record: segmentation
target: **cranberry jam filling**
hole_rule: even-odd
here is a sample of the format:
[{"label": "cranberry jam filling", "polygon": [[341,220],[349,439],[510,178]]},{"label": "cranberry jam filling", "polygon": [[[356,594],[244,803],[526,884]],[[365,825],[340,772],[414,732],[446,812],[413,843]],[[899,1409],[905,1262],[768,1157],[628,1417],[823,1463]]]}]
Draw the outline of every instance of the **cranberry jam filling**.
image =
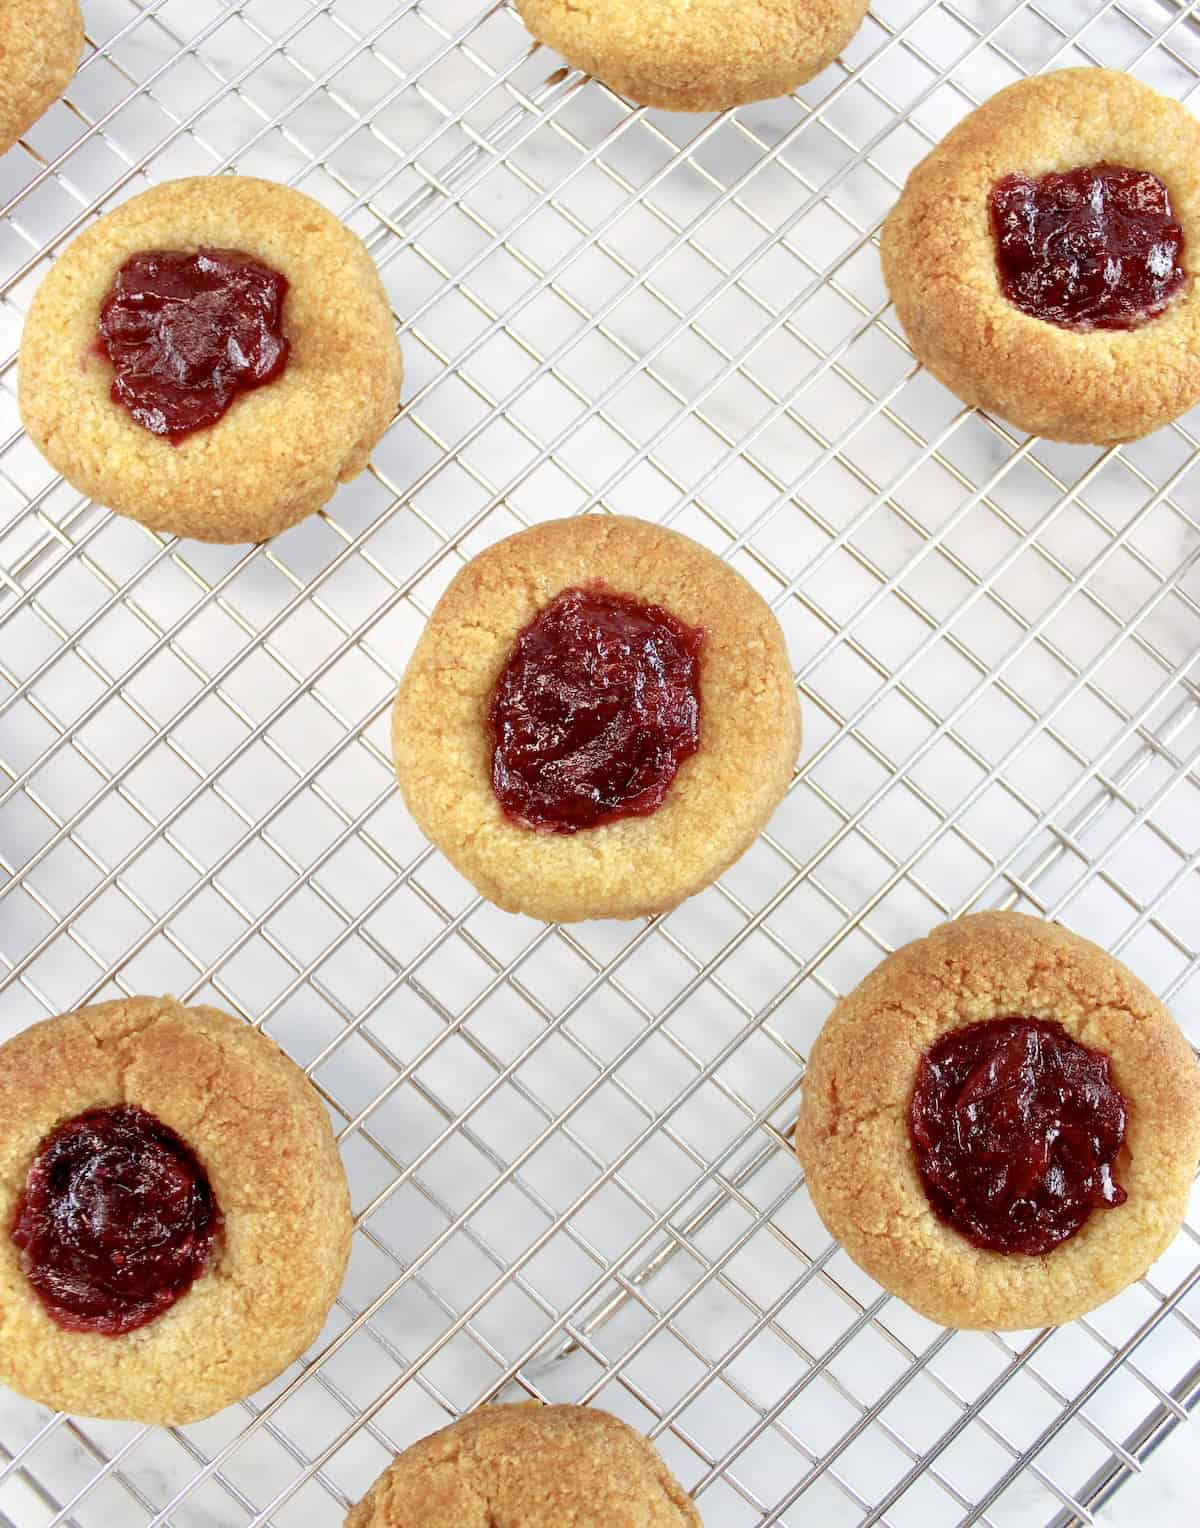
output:
[{"label": "cranberry jam filling", "polygon": [[150,1114],[135,1107],[123,1106],[91,1110],[62,1124],[42,1142],[28,1175],[10,1237],[21,1252],[21,1267],[52,1318],[63,1328],[114,1335],[131,1331],[155,1319],[183,1295],[202,1272],[221,1219],[207,1175],[192,1151],[172,1130]]},{"label": "cranberry jam filling", "polygon": [[239,393],[277,379],[287,364],[290,346],[282,331],[282,312],[289,284],[284,275],[237,251],[204,248],[194,253],[148,251],[135,254],[120,269],[99,313],[99,343],[116,369],[111,394],[145,428],[174,442],[221,419]]},{"label": "cranberry jam filling", "polygon": [[1109,1057],[1075,1042],[1057,1022],[1015,1017],[982,1022],[945,1034],[922,1057],[910,1110],[911,1137],[926,1195],[936,1214],[978,1247],[1006,1253],[1044,1254],[1077,1233],[1095,1208],[1122,1205],[1127,1195],[1113,1178],[1113,1164],[1126,1136],[1126,1100],[1112,1081]]},{"label": "cranberry jam filling", "polygon": [[1181,225],[1174,219],[1166,186],[1153,174],[1110,164],[1100,164],[1033,180],[1018,174],[998,179],[991,192],[991,217],[1002,289],[1009,300],[1026,314],[1068,328],[1130,330],[1159,315],[1186,280],[1178,261],[1184,241]]},{"label": "cranberry jam filling", "polygon": [[698,750],[700,711],[700,653],[706,633],[686,625],[664,609],[596,588],[573,588],[560,594],[523,630],[493,692],[489,713],[494,745],[492,785],[505,814],[522,825],[543,831],[571,833],[621,818],[653,813],[661,804],[682,762]]}]

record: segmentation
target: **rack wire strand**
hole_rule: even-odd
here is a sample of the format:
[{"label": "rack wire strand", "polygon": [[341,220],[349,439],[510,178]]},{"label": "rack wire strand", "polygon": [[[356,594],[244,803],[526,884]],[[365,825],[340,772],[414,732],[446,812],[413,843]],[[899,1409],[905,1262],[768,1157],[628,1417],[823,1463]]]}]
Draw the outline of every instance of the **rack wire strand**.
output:
[{"label": "rack wire strand", "polygon": [[[941,1332],[888,1298],[832,1245],[812,1211],[789,1144],[805,1054],[828,1008],[886,952],[940,920],[980,906],[1016,906],[1070,922],[1134,964],[1200,1040],[1200,626],[1200,448],[1192,415],[1145,442],[1097,453],[1030,440],[957,404],[916,367],[888,308],[875,250],[879,225],[911,166],[964,113],[1015,77],[1072,62],[1121,67],[1192,103],[1200,80],[1200,30],[1191,6],[1168,0],[880,0],[842,61],[790,99],[701,119],[636,109],[541,50],[499,0],[85,0],[89,50],[67,95],[0,164],[0,1008],[8,1031],[87,1000],[151,989],[216,1003],[272,1034],[303,1066],[329,1106],[352,1183],[357,1231],[351,1271],[320,1343],[272,1388],[207,1424],[171,1431],[113,1426],[0,1403],[0,1517],[26,1525],[336,1523],[396,1450],[482,1401],[531,1397],[606,1405],[652,1436],[712,1524],[1088,1523],[1200,1397],[1200,1205],[1171,1251],[1136,1288],[1074,1327],[1022,1336]],[[731,560],[774,605],[794,660],[808,739],[787,799],[759,844],[715,887],[668,917],[633,925],[536,926],[483,904],[417,834],[397,798],[386,731],[391,696],[424,619],[457,567],[497,536],[557,514],[637,512],[683,529]],[[259,548],[211,548],[155,536],[81,498],[49,471],[20,431],[14,380],[21,319],[47,263],[90,219],[149,184],[187,173],[263,173],[318,196],[363,236],[387,284],[408,362],[404,405],[367,473],[309,522]]]}]

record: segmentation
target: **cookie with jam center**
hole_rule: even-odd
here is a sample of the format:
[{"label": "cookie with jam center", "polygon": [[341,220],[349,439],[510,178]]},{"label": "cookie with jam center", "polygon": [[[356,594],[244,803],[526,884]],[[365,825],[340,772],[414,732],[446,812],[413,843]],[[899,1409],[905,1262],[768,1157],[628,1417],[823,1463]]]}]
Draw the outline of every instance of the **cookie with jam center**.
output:
[{"label": "cookie with jam center", "polygon": [[76,489],[157,531],[226,543],[259,541],[275,535],[326,504],[338,487],[360,473],[398,407],[403,368],[388,299],[375,264],[359,238],[316,200],[275,182],[223,174],[169,182],[140,194],[92,224],[59,256],[32,299],[18,358],[21,419],[35,445]]},{"label": "cookie with jam center", "polygon": [[393,712],[393,747],[399,782],[413,818],[458,870],[499,907],[549,921],[636,917],[665,911],[707,886],[743,853],[762,830],[789,785],[801,740],[799,707],[782,631],[765,600],[734,569],[688,537],[633,518],[591,515],[542,524],[489,547],[460,571],[438,603],[404,674]]},{"label": "cookie with jam center", "polygon": [[517,0],[517,8],[531,33],[581,71],[592,74],[619,93],[640,104],[680,111],[709,112],[790,93],[832,62],[860,28],[869,0],[690,0],[592,0],[585,6],[566,0]]},{"label": "cookie with jam center", "polygon": [[652,1528],[702,1528],[698,1511],[648,1440],[613,1415],[587,1406],[531,1404],[485,1406],[410,1446],[388,1467],[346,1519],[346,1528],[481,1528],[500,1521],[530,1528]]},{"label": "cookie with jam center", "polygon": [[0,7],[0,153],[5,152],[29,129],[62,94],[76,71],[84,44],[84,25],[79,0],[6,0]]},{"label": "cookie with jam center", "polygon": [[889,956],[834,1008],[811,1050],[794,1141],[815,1207],[830,1232],[873,1278],[927,1317],[950,1327],[1024,1330],[1072,1320],[1111,1298],[1146,1272],[1180,1230],[1200,1154],[1200,1073],[1188,1042],[1160,1001],[1119,960],[1063,927],[1018,913],[993,911],[948,922]]},{"label": "cookie with jam center", "polygon": [[345,1273],[352,1229],[347,1182],[325,1108],[303,1073],[264,1034],[208,1006],[188,1009],[171,998],[135,997],[88,1007],[33,1025],[0,1047],[0,1382],[43,1405],[92,1416],[171,1426],[199,1420],[252,1393],[281,1373],[318,1336]]},{"label": "cookie with jam center", "polygon": [[883,273],[900,323],[917,358],[965,403],[990,411],[1024,431],[1061,441],[1105,445],[1142,437],[1190,410],[1200,396],[1200,123],[1183,105],[1119,71],[1078,67],[1023,80],[999,92],[957,125],[913,170],[881,233]]}]

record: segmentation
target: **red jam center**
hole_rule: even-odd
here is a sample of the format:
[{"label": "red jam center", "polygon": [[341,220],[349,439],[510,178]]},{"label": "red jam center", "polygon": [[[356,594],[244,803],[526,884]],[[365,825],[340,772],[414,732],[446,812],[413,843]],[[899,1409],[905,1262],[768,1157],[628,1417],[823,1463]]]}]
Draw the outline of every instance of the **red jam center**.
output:
[{"label": "red jam center", "polygon": [[570,833],[625,817],[650,814],[660,806],[680,766],[699,747],[701,630],[687,626],[663,608],[595,588],[574,588],[559,594],[522,632],[492,695],[490,717],[494,747],[492,779],[495,793],[506,814],[523,825],[545,831]]},{"label": "red jam center", "polygon": [[133,255],[120,270],[100,310],[99,343],[116,369],[111,394],[145,428],[174,442],[220,420],[238,394],[277,379],[287,364],[290,346],[282,331],[282,311],[289,284],[285,276],[237,251],[204,248],[196,252],[147,251]]},{"label": "red jam center", "polygon": [[1013,174],[996,181],[991,193],[991,215],[1002,289],[1009,300],[1028,315],[1071,329],[1132,329],[1161,313],[1186,279],[1178,261],[1184,240],[1181,226],[1174,220],[1166,186],[1153,174],[1106,163],[1045,176],[1037,180]]},{"label": "red jam center", "polygon": [[114,1335],[129,1332],[155,1319],[184,1294],[203,1270],[221,1219],[206,1173],[188,1146],[155,1116],[132,1106],[89,1110],[58,1127],[41,1144],[28,1175],[10,1237],[21,1252],[21,1267],[50,1315],[62,1327]]},{"label": "red jam center", "polygon": [[943,1035],[922,1057],[910,1110],[911,1139],[928,1200],[937,1215],[977,1246],[994,1251],[1035,1255],[1047,1252],[1076,1233],[1095,1208],[1122,1205],[1127,1195],[1113,1178],[1113,1164],[1125,1138],[1126,1101],[1112,1081],[1108,1056],[1075,1042],[1058,1023],[1027,1018],[1007,1018],[978,1023]]}]

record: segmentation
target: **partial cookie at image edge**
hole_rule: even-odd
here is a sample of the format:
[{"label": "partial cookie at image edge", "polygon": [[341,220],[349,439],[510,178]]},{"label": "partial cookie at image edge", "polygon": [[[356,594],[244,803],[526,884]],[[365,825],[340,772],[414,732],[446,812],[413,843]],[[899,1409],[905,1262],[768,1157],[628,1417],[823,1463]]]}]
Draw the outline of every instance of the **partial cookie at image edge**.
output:
[{"label": "partial cookie at image edge", "polygon": [[0,8],[0,154],[8,151],[63,93],[77,70],[85,40],[83,15],[78,0],[6,0]]},{"label": "partial cookie at image edge", "polygon": [[580,70],[641,105],[686,112],[710,112],[788,94],[830,64],[860,28],[869,0],[797,0],[785,7],[758,0],[697,0],[683,8],[672,0],[595,0],[585,8],[566,0],[517,0],[517,8],[532,35]]},{"label": "partial cookie at image edge", "polygon": [[481,1528],[502,1518],[527,1528],[559,1528],[567,1520],[578,1528],[702,1528],[698,1511],[650,1441],[618,1418],[597,1408],[533,1403],[484,1406],[411,1445],[395,1459],[346,1518],[346,1528]]},{"label": "partial cookie at image edge", "polygon": [[84,1415],[169,1426],[202,1419],[249,1395],[277,1376],[316,1339],[336,1296],[349,1256],[352,1227],[347,1180],[324,1106],[304,1074],[266,1035],[213,1008],[185,1008],[172,998],[136,997],[86,1007],[33,1025],[0,1046],[0,1224],[9,1227],[38,1147],[58,1125],[90,1110],[130,1104],[164,1123],[194,1152],[208,1176],[224,1224],[203,1272],[185,1293],[150,1323],[120,1336],[64,1328],[47,1312],[23,1273],[18,1250],[8,1234],[0,1235],[0,1382],[40,1404]]},{"label": "partial cookie at image edge", "polygon": [[[872,1278],[934,1322],[966,1329],[1024,1330],[1074,1319],[1110,1299],[1141,1276],[1170,1243],[1183,1221],[1200,1152],[1200,1071],[1183,1033],[1155,995],[1115,958],[1079,935],[1027,915],[998,911],[973,914],[939,927],[891,954],[835,1006],[813,1046],[802,1088],[795,1144],[812,1200],[827,1229]],[[917,1171],[909,1133],[909,1109],[919,1061],[934,1040],[951,1030],[988,1019],[1015,1016],[1053,1019],[1082,1044],[1106,1053],[1128,1109],[1126,1147],[1118,1158],[1118,1176],[1129,1197],[1117,1208],[1094,1210],[1079,1232],[1047,1254],[1035,1257],[981,1250],[934,1214]]]},{"label": "partial cookie at image edge", "polygon": [[[907,342],[927,370],[968,405],[989,411],[1022,430],[1058,441],[1105,446],[1139,438],[1183,415],[1200,400],[1200,122],[1179,102],[1116,70],[1076,67],[1024,79],[1000,91],[962,120],[915,166],[882,229],[880,248],[885,281]],[[990,189],[1005,175],[1043,175],[1104,163],[1148,171],[1163,181],[1185,236],[1181,261],[1188,283],[1160,315],[1130,330],[1073,331],[1021,312],[1002,292],[989,211]]]}]

